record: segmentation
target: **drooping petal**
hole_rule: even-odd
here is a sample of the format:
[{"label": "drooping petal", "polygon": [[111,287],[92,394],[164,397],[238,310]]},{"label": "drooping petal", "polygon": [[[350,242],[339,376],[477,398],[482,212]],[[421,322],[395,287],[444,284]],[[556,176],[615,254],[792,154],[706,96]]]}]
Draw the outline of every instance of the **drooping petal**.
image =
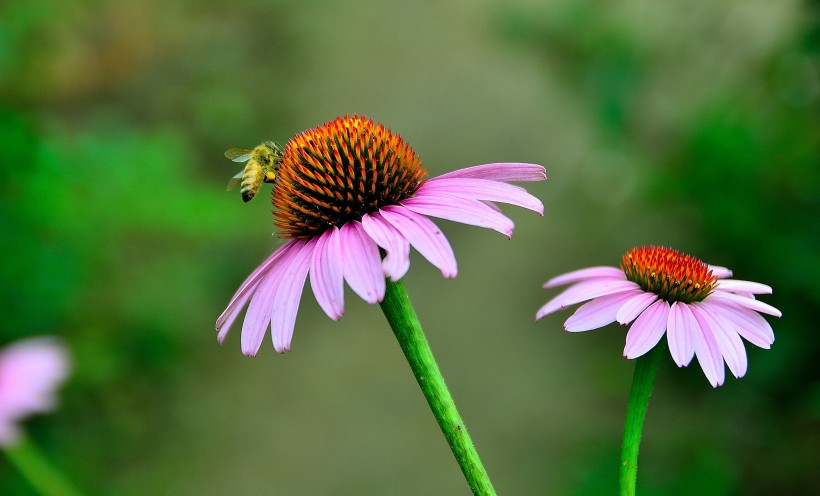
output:
[{"label": "drooping petal", "polygon": [[274,307],[274,300],[277,288],[281,284],[284,273],[293,262],[294,258],[300,253],[305,243],[301,239],[289,243],[280,249],[281,253],[274,264],[269,266],[263,278],[258,284],[248,306],[243,325],[240,342],[242,353],[248,356],[255,356],[258,352],[269,324]]},{"label": "drooping petal", "polygon": [[239,312],[254,292],[259,282],[286,252],[294,241],[289,241],[276,250],[252,272],[240,286],[232,298],[227,307],[217,319],[215,328],[219,333],[223,339]]},{"label": "drooping petal", "polygon": [[622,325],[626,325],[637,317],[658,298],[654,293],[646,292],[642,292],[635,296],[625,303],[619,310],[616,316],[617,321]]},{"label": "drooping petal", "polygon": [[358,220],[345,224],[341,229],[341,246],[344,262],[344,277],[351,289],[368,303],[372,304],[382,301],[385,291],[385,281],[378,246],[364,230]]},{"label": "drooping petal", "polygon": [[341,248],[339,229],[334,226],[323,233],[317,240],[313,255],[309,272],[311,285],[316,299],[320,306],[331,319],[337,320],[344,314],[343,262]]},{"label": "drooping petal", "polygon": [[450,178],[440,179],[433,181],[428,181],[420,187],[416,194],[422,197],[427,194],[432,194],[461,197],[467,199],[500,202],[514,205],[531,210],[543,215],[543,205],[539,199],[529,193],[523,188],[497,181],[483,179],[461,178]]},{"label": "drooping petal", "polygon": [[694,356],[695,350],[695,333],[700,331],[695,330],[698,325],[696,320],[687,304],[679,302],[675,302],[671,305],[667,325],[667,340],[671,355],[676,364],[680,367],[688,366]]},{"label": "drooping petal", "polygon": [[638,285],[630,281],[610,279],[594,279],[578,283],[568,288],[551,300],[546,303],[537,313],[536,320],[540,320],[544,316],[572,305],[590,299],[608,295],[632,290],[639,289]]},{"label": "drooping petal", "polygon": [[315,247],[317,237],[302,245],[298,251],[294,249],[294,255],[288,264],[281,272],[281,282],[277,285],[275,294],[273,298],[273,310],[271,318],[271,331],[273,346],[277,353],[282,353],[290,351],[295,322],[302,294]]},{"label": "drooping petal", "polygon": [[410,265],[409,253],[410,245],[406,238],[394,228],[377,212],[372,214],[365,214],[362,219],[362,227],[375,243],[386,251],[386,255],[382,262],[384,274],[394,282],[402,278],[408,270]]},{"label": "drooping petal", "polygon": [[722,355],[718,344],[714,335],[715,331],[711,327],[708,321],[703,315],[701,311],[697,306],[689,306],[698,323],[698,332],[695,336],[695,354],[701,367],[710,383],[714,387],[722,385],[725,379],[725,373]]},{"label": "drooping petal", "polygon": [[717,300],[745,308],[777,317],[781,317],[782,313],[774,307],[758,300],[750,299],[746,297],[723,291],[716,290],[703,301]]},{"label": "drooping petal", "polygon": [[698,307],[709,322],[722,356],[733,375],[737,378],[743,377],[747,370],[747,358],[745,349],[739,335],[731,329],[729,329],[724,321],[714,314],[713,309],[716,305],[702,302],[692,304]]},{"label": "drooping petal", "polygon": [[592,300],[579,307],[573,315],[564,323],[564,329],[570,332],[579,332],[597,329],[615,321],[615,316],[621,305],[640,290],[628,290],[628,291],[600,297]]},{"label": "drooping petal", "polygon": [[247,356],[256,356],[260,347],[269,324],[273,305],[273,298],[276,287],[280,281],[276,276],[278,271],[274,269],[270,272],[268,277],[259,284],[255,293],[249,304],[243,324],[241,335],[241,352]]},{"label": "drooping petal", "polygon": [[417,251],[435,266],[441,270],[443,277],[448,278],[456,277],[457,271],[457,264],[452,248],[444,235],[434,223],[425,217],[400,206],[388,206],[380,211],[382,217],[404,236]]},{"label": "drooping petal", "polygon": [[734,330],[742,337],[754,345],[764,349],[769,349],[774,342],[775,338],[771,325],[760,315],[754,311],[739,307],[719,305],[715,305],[712,309],[712,311],[728,321],[732,323]]},{"label": "drooping petal", "polygon": [[[220,345],[223,344],[231,328],[233,323],[243,309],[247,301],[253,293],[249,291],[232,307],[231,313],[225,316],[223,321],[224,323],[221,328],[217,326],[217,340]],[[252,287],[255,291],[256,286]]]},{"label": "drooping petal", "polygon": [[418,196],[402,201],[404,207],[419,214],[431,216],[465,224],[492,229],[508,237],[512,236],[514,225],[512,221],[502,214],[488,207],[483,203],[458,197],[445,198],[434,195]]},{"label": "drooping petal", "polygon": [[755,282],[729,279],[722,279],[717,281],[716,287],[720,290],[735,293],[768,294],[772,294],[772,288],[767,285]]},{"label": "drooping petal", "polygon": [[725,267],[718,266],[714,265],[708,265],[709,270],[711,270],[713,275],[720,279],[731,277],[733,274],[731,270]]},{"label": "drooping petal", "polygon": [[653,348],[660,340],[663,336],[666,329],[670,307],[666,301],[660,300],[652,304],[640,315],[627,333],[626,344],[623,355],[629,359],[633,359],[643,355]]},{"label": "drooping petal", "polygon": [[604,278],[626,280],[624,273],[619,268],[604,266],[581,269],[554,277],[542,285],[544,289],[550,288],[578,282],[588,279],[593,279]]},{"label": "drooping petal", "polygon": [[456,170],[431,179],[427,182],[448,178],[474,178],[508,182],[520,182],[541,181],[547,179],[544,167],[535,164],[523,163],[492,163],[482,165],[474,166]]}]

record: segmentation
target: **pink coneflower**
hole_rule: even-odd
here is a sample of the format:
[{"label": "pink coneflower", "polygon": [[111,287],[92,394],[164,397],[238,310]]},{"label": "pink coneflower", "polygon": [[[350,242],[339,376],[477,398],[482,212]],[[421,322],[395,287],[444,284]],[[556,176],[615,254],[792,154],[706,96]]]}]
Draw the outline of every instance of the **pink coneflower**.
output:
[{"label": "pink coneflower", "polygon": [[69,369],[69,361],[67,351],[57,341],[47,338],[32,338],[9,345],[0,352],[0,446],[8,446],[14,444],[19,438],[18,422],[31,414],[52,410],[56,403],[55,390],[67,377]]},{"label": "pink coneflower", "polygon": [[272,193],[275,223],[287,241],[246,278],[216,323],[219,342],[223,342],[232,324],[247,303],[248,307],[242,330],[241,345],[243,354],[255,356],[270,324],[274,349],[281,353],[289,350],[301,294],[308,275],[317,303],[331,319],[338,320],[344,313],[344,280],[359,297],[372,304],[383,300],[385,293],[385,277],[397,282],[408,270],[410,245],[449,278],[456,276],[457,266],[453,251],[444,234],[427,216],[493,229],[509,237],[513,230],[513,222],[501,213],[492,202],[510,203],[543,214],[543,203],[522,188],[506,183],[513,181],[536,181],[546,179],[544,168],[538,165],[517,163],[494,163],[461,169],[435,178],[425,179],[426,172],[416,154],[397,134],[367,118],[353,115],[339,118],[293,137],[282,152]]},{"label": "pink coneflower", "polygon": [[758,312],[780,317],[780,310],[755,299],[754,294],[771,294],[771,287],[755,282],[727,279],[733,274],[726,268],[708,265],[690,256],[668,248],[651,246],[632,249],[623,258],[620,267],[593,267],[572,272],[550,279],[543,287],[548,288],[571,284],[569,288],[545,304],[537,313],[536,320],[574,304],[592,300],[582,305],[563,325],[567,331],[578,332],[596,329],[616,321],[625,326],[634,321],[627,334],[624,356],[630,359],[640,357],[656,346],[665,333],[672,357],[679,367],[687,366],[695,355],[713,388],[724,383],[724,361],[736,378],[742,377],[747,371],[747,357],[741,337],[759,347],[768,349],[774,341],[773,329]]}]

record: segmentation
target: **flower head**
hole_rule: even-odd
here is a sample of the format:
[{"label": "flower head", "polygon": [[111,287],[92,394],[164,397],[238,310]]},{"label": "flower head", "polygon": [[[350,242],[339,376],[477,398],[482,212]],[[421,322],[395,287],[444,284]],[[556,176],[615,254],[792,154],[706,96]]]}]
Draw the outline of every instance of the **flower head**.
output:
[{"label": "flower head", "polygon": [[0,446],[7,446],[15,443],[19,436],[18,422],[28,415],[53,409],[56,403],[54,391],[67,377],[69,369],[68,354],[62,345],[50,338],[32,338],[12,344],[0,351]]},{"label": "flower head", "polygon": [[768,349],[774,341],[773,329],[758,312],[781,317],[779,310],[754,298],[754,294],[771,294],[772,288],[756,282],[727,279],[733,274],[726,268],[708,265],[695,258],[669,248],[650,246],[635,248],[624,255],[620,267],[594,267],[575,271],[550,279],[543,287],[549,288],[571,284],[568,288],[545,304],[537,313],[536,320],[569,306],[586,301],[563,325],[567,331],[578,332],[596,329],[616,321],[623,325],[633,324],[627,334],[624,356],[633,359],[643,355],[656,346],[665,334],[671,355],[679,367],[687,366],[695,355],[709,381],[715,388],[724,382],[724,361],[736,379],[746,374],[747,358],[741,337],[761,348]]},{"label": "flower head", "polygon": [[344,281],[360,297],[371,304],[382,301],[385,291],[385,276],[396,282],[408,271],[410,245],[441,271],[444,277],[456,277],[457,265],[453,250],[444,235],[428,216],[492,229],[511,237],[514,225],[492,202],[510,203],[544,214],[541,202],[522,188],[507,183],[513,181],[537,181],[546,179],[544,168],[538,165],[518,163],[496,163],[470,167],[429,179],[417,155],[400,136],[366,117],[353,115],[339,118],[293,137],[284,148],[272,194],[276,224],[287,241],[260,265],[241,285],[216,323],[219,341],[223,342],[232,324],[247,303],[248,308],[243,324],[241,345],[244,355],[256,355],[269,325],[275,350],[281,353],[289,350],[302,290],[308,277],[317,302],[331,319],[338,320],[344,313]]}]

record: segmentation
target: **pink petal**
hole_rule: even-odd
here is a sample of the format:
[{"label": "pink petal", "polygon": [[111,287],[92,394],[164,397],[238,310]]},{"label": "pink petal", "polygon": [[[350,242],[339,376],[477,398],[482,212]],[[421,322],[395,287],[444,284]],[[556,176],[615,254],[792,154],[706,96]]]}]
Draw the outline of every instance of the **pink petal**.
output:
[{"label": "pink petal", "polygon": [[438,180],[425,182],[415,194],[422,197],[428,194],[435,194],[439,196],[454,196],[467,199],[507,203],[531,210],[543,215],[543,205],[539,199],[527,192],[524,188],[492,180],[465,178],[448,178],[444,179],[438,178]]},{"label": "pink petal", "polygon": [[772,294],[772,288],[767,285],[755,282],[729,279],[722,279],[717,281],[717,288],[723,291],[734,293],[768,294]]},{"label": "pink petal", "polygon": [[215,327],[223,339],[241,309],[248,300],[255,290],[260,281],[285,253],[289,248],[293,241],[289,241],[276,250],[252,272],[240,286],[232,298],[227,307],[218,318]]},{"label": "pink petal", "polygon": [[703,301],[717,300],[732,304],[777,317],[781,317],[782,313],[777,309],[772,306],[757,300],[752,299],[717,289]]},{"label": "pink petal", "polygon": [[637,317],[658,298],[654,293],[646,292],[642,292],[625,303],[618,312],[615,319],[622,325],[626,325]]},{"label": "pink petal", "polygon": [[712,272],[713,275],[720,279],[731,277],[733,274],[731,270],[725,267],[718,266],[712,265],[708,265],[708,267]]},{"label": "pink petal", "polygon": [[490,164],[480,165],[456,170],[429,180],[428,182],[446,178],[474,178],[508,182],[518,182],[541,181],[547,179],[544,167],[535,164],[521,163],[492,163]]},{"label": "pink petal", "polygon": [[770,324],[760,315],[754,311],[743,308],[731,306],[715,305],[712,309],[713,312],[732,323],[736,332],[742,337],[754,345],[768,350],[775,339],[773,331]]},{"label": "pink petal", "polygon": [[501,213],[502,211],[500,207],[489,201],[483,201],[482,199],[481,203],[485,205],[489,208],[497,212]]},{"label": "pink petal", "polygon": [[695,353],[703,371],[712,386],[715,387],[722,385],[725,379],[725,373],[721,351],[714,335],[715,331],[711,327],[708,321],[702,313],[700,308],[690,305],[689,308],[696,319],[698,324],[698,331],[695,335]]},{"label": "pink petal", "polygon": [[344,225],[341,230],[341,246],[344,259],[344,277],[351,289],[368,303],[373,304],[383,300],[385,289],[385,280],[382,267],[381,258],[377,245],[367,234],[358,221],[353,221]]},{"label": "pink petal", "polygon": [[457,263],[452,249],[445,236],[432,221],[403,207],[397,206],[388,206],[380,211],[382,217],[406,238],[415,249],[431,263],[441,270],[443,277],[448,278],[456,277],[457,271]]},{"label": "pink petal", "polygon": [[715,306],[704,302],[692,304],[698,307],[709,322],[710,327],[714,332],[715,338],[723,358],[733,375],[737,378],[743,377],[747,370],[747,358],[745,349],[739,335],[733,329],[726,325],[727,323],[712,311]]},{"label": "pink petal", "polygon": [[563,274],[555,277],[546,282],[543,286],[545,289],[564,285],[590,279],[604,278],[626,280],[625,276],[622,270],[614,267],[601,266],[582,269]]},{"label": "pink petal", "polygon": [[41,337],[22,340],[8,346],[0,352],[0,446],[10,446],[16,444],[21,438],[17,422],[30,414],[48,411],[54,408],[57,402],[55,391],[68,375],[70,367],[70,358],[63,344],[55,338]]},{"label": "pink petal", "polygon": [[243,324],[240,341],[242,353],[247,356],[256,356],[260,348],[269,325],[273,307],[273,299],[278,285],[281,281],[280,276],[285,266],[277,266],[278,270],[274,269],[269,274],[259,285],[249,304]]},{"label": "pink petal", "polygon": [[637,290],[630,290],[628,291],[600,297],[592,300],[579,307],[573,315],[564,323],[564,329],[570,332],[579,332],[597,329],[615,321],[615,315],[622,304],[639,291]]},{"label": "pink petal", "polygon": [[260,347],[271,318],[274,306],[274,300],[277,287],[281,284],[284,273],[301,251],[305,243],[303,240],[295,240],[282,247],[280,256],[276,259],[276,263],[269,267],[263,278],[258,284],[249,304],[243,324],[240,343],[243,354],[250,356],[256,356]]},{"label": "pink petal", "polygon": [[365,214],[362,219],[362,227],[374,242],[386,251],[386,255],[382,262],[383,270],[385,276],[390,277],[391,281],[397,281],[405,275],[410,266],[409,251],[409,242],[377,212],[372,214]]},{"label": "pink petal", "polygon": [[339,229],[334,226],[323,233],[317,240],[313,255],[309,272],[311,285],[316,299],[320,306],[331,319],[337,320],[344,314],[344,295],[342,257]]},{"label": "pink petal", "polygon": [[512,236],[514,224],[510,219],[480,202],[457,197],[444,198],[433,195],[418,196],[402,201],[401,204],[408,209],[419,214],[432,216],[456,222],[495,230],[508,237]]},{"label": "pink petal", "polygon": [[70,367],[69,355],[61,341],[50,337],[38,337],[21,340],[5,347],[0,354],[0,418],[18,418],[36,412],[48,411],[54,407],[56,400],[52,392],[68,375]]},{"label": "pink petal", "polygon": [[[248,299],[252,296],[253,292],[248,291],[241,299],[236,302],[237,304],[232,307],[230,314],[225,315],[222,327],[217,327],[217,338],[219,345],[223,344],[231,328],[233,323],[243,309]],[[252,290],[255,290],[257,286],[253,286]]]},{"label": "pink petal", "polygon": [[670,307],[666,301],[658,300],[646,309],[638,318],[632,326],[626,336],[626,345],[624,349],[624,356],[629,359],[633,359],[643,355],[653,348],[660,340],[663,336],[666,329]]},{"label": "pink petal", "polygon": [[687,304],[678,302],[675,302],[671,305],[667,325],[667,342],[674,361],[680,367],[688,365],[694,356],[695,350],[695,333],[699,333],[698,324]]},{"label": "pink petal", "polygon": [[295,322],[304,286],[315,246],[316,237],[308,242],[294,255],[281,273],[281,281],[278,285],[273,300],[273,310],[271,320],[271,330],[273,346],[277,353],[282,353],[290,351]]},{"label": "pink petal", "polygon": [[568,288],[551,300],[546,303],[538,312],[536,316],[536,320],[540,320],[544,316],[572,305],[590,299],[608,295],[632,290],[639,289],[638,285],[632,282],[623,280],[603,279],[594,279],[578,283]]}]

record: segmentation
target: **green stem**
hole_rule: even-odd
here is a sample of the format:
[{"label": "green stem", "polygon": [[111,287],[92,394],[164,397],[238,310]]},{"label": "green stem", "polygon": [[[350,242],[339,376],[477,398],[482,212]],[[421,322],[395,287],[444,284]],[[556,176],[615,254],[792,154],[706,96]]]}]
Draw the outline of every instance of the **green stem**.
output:
[{"label": "green stem", "polygon": [[638,464],[638,454],[642,430],[646,415],[660,358],[663,352],[663,346],[657,345],[644,355],[636,359],[636,361],[627,409],[621,455],[620,480],[620,496],[635,496]]},{"label": "green stem", "polygon": [[483,466],[436,363],[404,285],[401,281],[394,283],[388,280],[385,297],[381,307],[405,355],[417,381],[474,495],[496,495],[495,491]]},{"label": "green stem", "polygon": [[82,494],[70,484],[66,478],[45,457],[27,438],[24,437],[12,445],[4,448],[7,456],[10,461],[23,475],[36,490],[40,494],[44,496],[78,496]]}]

